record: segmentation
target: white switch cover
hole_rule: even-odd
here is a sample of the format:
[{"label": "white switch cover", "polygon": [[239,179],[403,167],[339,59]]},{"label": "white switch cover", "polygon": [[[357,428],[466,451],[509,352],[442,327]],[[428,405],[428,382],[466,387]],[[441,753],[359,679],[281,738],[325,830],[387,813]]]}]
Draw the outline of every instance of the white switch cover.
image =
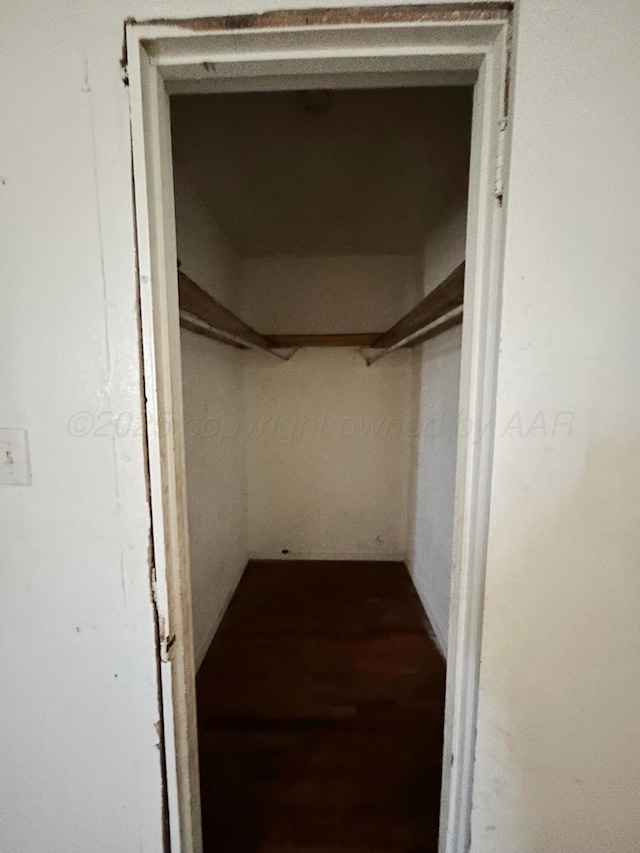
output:
[{"label": "white switch cover", "polygon": [[31,478],[27,433],[26,429],[0,428],[0,485],[31,485]]}]

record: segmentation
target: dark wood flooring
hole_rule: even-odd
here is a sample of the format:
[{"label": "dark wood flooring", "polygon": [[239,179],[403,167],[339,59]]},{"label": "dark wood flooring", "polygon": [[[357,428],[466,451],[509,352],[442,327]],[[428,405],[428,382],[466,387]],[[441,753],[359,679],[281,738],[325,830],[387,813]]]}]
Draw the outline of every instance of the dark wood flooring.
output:
[{"label": "dark wood flooring", "polygon": [[206,853],[437,853],[437,844],[444,705],[444,663],[428,634],[425,616],[404,564],[385,562],[254,561],[249,564],[197,677],[202,805]]}]

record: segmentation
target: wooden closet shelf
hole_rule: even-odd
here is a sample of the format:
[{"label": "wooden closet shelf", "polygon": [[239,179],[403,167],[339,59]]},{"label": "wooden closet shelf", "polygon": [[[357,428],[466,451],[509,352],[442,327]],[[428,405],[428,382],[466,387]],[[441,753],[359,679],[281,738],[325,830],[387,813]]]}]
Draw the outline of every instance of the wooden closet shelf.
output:
[{"label": "wooden closet shelf", "polygon": [[180,323],[183,328],[238,348],[263,350],[286,360],[291,356],[277,353],[278,349],[297,349],[301,347],[344,347],[373,348],[382,350],[366,360],[369,365],[397,348],[417,345],[462,321],[465,265],[463,261],[446,279],[419,302],[386,332],[327,334],[282,334],[265,336],[255,330],[178,269]]}]

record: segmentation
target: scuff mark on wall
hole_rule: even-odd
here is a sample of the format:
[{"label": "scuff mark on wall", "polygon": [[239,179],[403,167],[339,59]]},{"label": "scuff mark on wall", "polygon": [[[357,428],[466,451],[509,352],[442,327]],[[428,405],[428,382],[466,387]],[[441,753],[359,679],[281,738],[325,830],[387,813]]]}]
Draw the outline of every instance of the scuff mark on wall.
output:
[{"label": "scuff mark on wall", "polygon": [[121,78],[126,89],[129,87],[128,64],[127,35],[127,28],[129,25],[134,23],[134,19],[129,17],[130,18],[125,19],[123,29],[123,35],[120,59],[119,58],[119,63]]},{"label": "scuff mark on wall", "polygon": [[90,93],[92,91],[89,80],[89,70],[88,59],[85,53],[82,54],[83,68],[83,84],[81,88],[82,92]]}]

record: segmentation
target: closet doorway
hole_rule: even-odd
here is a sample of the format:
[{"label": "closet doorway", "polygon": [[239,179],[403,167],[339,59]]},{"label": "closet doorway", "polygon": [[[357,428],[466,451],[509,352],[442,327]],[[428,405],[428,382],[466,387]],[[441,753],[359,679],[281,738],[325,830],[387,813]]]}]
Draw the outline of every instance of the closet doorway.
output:
[{"label": "closet doorway", "polygon": [[204,852],[389,850],[437,852],[445,696],[445,664],[449,609],[472,95],[472,86],[412,87],[175,95],[171,100],[186,469]]},{"label": "closet doorway", "polygon": [[[502,186],[487,183],[502,156],[505,15],[496,10],[495,19],[471,30],[426,18],[403,27],[347,28],[349,16],[312,34],[306,27],[241,27],[237,36],[209,21],[207,36],[158,31],[152,55],[142,26],[129,29],[140,60],[131,67],[143,339],[148,406],[150,463],[169,839],[173,851],[461,851],[466,843],[470,799],[490,441],[476,442],[474,433],[492,410],[499,275],[497,257]],[[460,40],[458,65],[431,43],[444,35]]]}]

